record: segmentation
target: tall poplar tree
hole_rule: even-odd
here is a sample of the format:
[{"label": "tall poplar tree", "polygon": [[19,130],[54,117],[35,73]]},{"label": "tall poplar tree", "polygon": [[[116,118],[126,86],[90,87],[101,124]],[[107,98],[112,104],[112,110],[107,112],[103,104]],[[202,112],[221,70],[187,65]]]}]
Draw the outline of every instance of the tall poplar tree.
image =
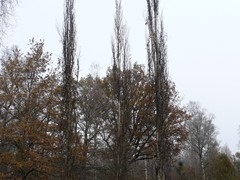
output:
[{"label": "tall poplar tree", "polygon": [[114,28],[114,36],[112,40],[112,47],[113,65],[112,69],[113,75],[113,87],[115,96],[114,97],[118,104],[118,112],[116,115],[117,122],[116,123],[117,127],[116,144],[116,151],[115,149],[116,157],[115,161],[116,179],[126,179],[127,167],[127,144],[126,146],[127,140],[126,134],[128,124],[127,121],[130,121],[130,112],[128,111],[129,107],[129,93],[128,95],[129,89],[129,79],[130,59],[128,37],[127,30],[126,26],[123,21],[121,0],[116,0],[115,3],[116,11],[115,9]]},{"label": "tall poplar tree", "polygon": [[[75,152],[75,148],[79,145],[80,141],[78,141],[76,130],[77,130],[76,119],[77,118],[76,113],[76,86],[75,71],[78,66],[78,62],[76,59],[76,27],[75,23],[74,0],[66,0],[65,3],[64,22],[62,36],[62,48],[63,53],[62,62],[62,123],[61,125],[63,134],[64,162],[65,165],[64,170],[64,174],[65,178],[69,179],[73,179],[74,175],[73,174],[76,160],[74,152]],[[78,77],[78,68],[76,73]]]},{"label": "tall poplar tree", "polygon": [[148,31],[147,48],[148,60],[149,74],[155,94],[155,100],[156,112],[155,116],[156,132],[157,147],[156,152],[156,176],[158,180],[164,179],[165,154],[165,147],[164,149],[165,144],[164,140],[165,132],[164,128],[167,118],[169,114],[170,92],[170,88],[168,72],[167,65],[167,54],[166,47],[165,36],[162,19],[159,16],[159,0],[147,0],[147,21]]}]

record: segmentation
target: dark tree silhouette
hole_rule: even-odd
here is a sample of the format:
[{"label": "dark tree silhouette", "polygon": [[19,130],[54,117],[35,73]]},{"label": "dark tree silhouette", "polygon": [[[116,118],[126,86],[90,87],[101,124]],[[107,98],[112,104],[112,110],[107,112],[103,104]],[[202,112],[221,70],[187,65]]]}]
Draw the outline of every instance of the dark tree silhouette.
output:
[{"label": "dark tree silhouette", "polygon": [[[65,167],[64,174],[65,178],[70,179],[74,178],[74,168],[76,159],[74,154],[75,150],[74,149],[78,147],[80,142],[78,138],[76,133],[77,129],[76,117],[76,92],[77,94],[76,85],[76,79],[74,79],[74,75],[75,70],[77,70],[76,74],[78,78],[78,61],[76,61],[76,30],[75,23],[74,0],[66,0],[65,3],[64,22],[62,36],[62,49],[63,47],[62,68],[62,116],[61,129],[63,133],[63,144],[65,163],[64,161]],[[82,152],[76,152],[80,154]],[[77,66],[77,69],[74,68]]]}]

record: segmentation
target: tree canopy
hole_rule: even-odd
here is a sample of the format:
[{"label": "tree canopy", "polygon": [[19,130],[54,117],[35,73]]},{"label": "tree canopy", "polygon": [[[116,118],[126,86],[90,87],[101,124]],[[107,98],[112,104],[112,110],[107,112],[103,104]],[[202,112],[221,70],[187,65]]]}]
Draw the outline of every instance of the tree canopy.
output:
[{"label": "tree canopy", "polygon": [[[147,17],[146,28],[146,62],[147,66],[132,61],[132,57],[130,52],[129,33],[123,14],[122,0],[115,0],[115,9],[113,33],[111,41],[112,63],[104,76],[90,74],[79,78],[81,63],[76,55],[77,47],[77,32],[75,18],[75,0],[65,0],[63,27],[61,34],[62,55],[58,60],[58,65],[53,67],[54,58],[45,49],[43,40],[37,41],[31,38],[29,51],[25,54],[17,47],[6,50],[1,58],[0,75],[0,179],[48,179],[115,180],[184,179],[240,179],[240,156],[237,152],[233,157],[227,147],[221,152],[218,144],[216,127],[213,122],[214,116],[201,107],[199,103],[191,101],[188,106],[183,106],[175,83],[171,80],[168,68],[167,43],[166,34],[162,17],[159,13],[160,0],[146,0]],[[7,20],[17,0],[0,0],[0,29],[7,25]]]}]

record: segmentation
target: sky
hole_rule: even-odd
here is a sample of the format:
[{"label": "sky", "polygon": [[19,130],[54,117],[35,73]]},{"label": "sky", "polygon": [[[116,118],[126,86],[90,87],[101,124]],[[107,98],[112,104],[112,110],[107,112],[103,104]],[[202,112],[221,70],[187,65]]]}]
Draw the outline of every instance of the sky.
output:
[{"label": "sky", "polygon": [[[239,151],[238,144],[240,137],[238,131],[240,123],[240,93],[240,73],[239,69],[240,65],[240,13],[239,9],[240,5],[240,0],[161,0],[160,4],[164,22],[167,39],[169,70],[169,74],[183,100],[183,104],[187,104],[190,101],[196,101],[210,113],[215,114],[215,120],[212,122],[216,125],[218,132],[218,139],[222,146],[227,145],[233,153]],[[107,69],[111,64],[111,37],[113,33],[114,0],[76,0],[76,16],[78,48],[80,53],[80,72],[82,77],[93,71],[91,66],[95,64],[99,65],[99,74],[104,75]],[[53,54],[53,59],[56,63],[61,54],[61,48],[60,37],[58,32],[61,28],[63,20],[63,0],[20,0],[19,4],[11,21],[12,25],[7,31],[4,40],[4,44],[9,47],[16,45],[26,53],[28,49],[29,39],[35,38],[35,40],[44,39],[45,43],[45,49]],[[145,34],[146,0],[123,0],[123,14],[129,29],[129,37],[132,61],[142,64],[146,64]]]}]

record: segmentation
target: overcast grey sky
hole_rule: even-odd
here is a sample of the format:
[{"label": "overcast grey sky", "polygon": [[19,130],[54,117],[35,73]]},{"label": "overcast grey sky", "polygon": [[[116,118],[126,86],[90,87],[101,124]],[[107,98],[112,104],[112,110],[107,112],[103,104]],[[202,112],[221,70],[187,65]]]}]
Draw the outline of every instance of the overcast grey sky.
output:
[{"label": "overcast grey sky", "polygon": [[[209,113],[213,113],[216,118],[214,122],[218,129],[219,133],[218,139],[221,141],[221,145],[227,144],[233,153],[239,150],[237,145],[239,140],[238,129],[240,122],[240,85],[239,81],[240,77],[240,52],[239,48],[240,38],[240,0],[162,0],[161,4],[168,41],[169,72],[172,79],[176,84],[177,89],[183,98],[184,105],[190,100],[199,102]],[[76,0],[76,8],[78,35],[78,41],[81,52],[81,75],[84,76],[89,72],[91,64],[99,64],[101,76],[105,73],[107,67],[111,65],[111,50],[110,41],[113,29],[114,0]],[[57,26],[61,26],[63,19],[63,0],[21,0],[19,6],[16,10],[13,27],[8,30],[8,34],[4,41],[8,46],[17,45],[26,53],[28,40],[33,37],[37,40],[44,39],[46,46],[46,50],[53,53],[53,59],[57,59],[61,54],[61,46],[57,30]],[[145,24],[146,4],[145,0],[123,0],[124,15],[130,30],[130,39],[132,56],[132,60],[141,63],[146,63],[145,40]]]}]

